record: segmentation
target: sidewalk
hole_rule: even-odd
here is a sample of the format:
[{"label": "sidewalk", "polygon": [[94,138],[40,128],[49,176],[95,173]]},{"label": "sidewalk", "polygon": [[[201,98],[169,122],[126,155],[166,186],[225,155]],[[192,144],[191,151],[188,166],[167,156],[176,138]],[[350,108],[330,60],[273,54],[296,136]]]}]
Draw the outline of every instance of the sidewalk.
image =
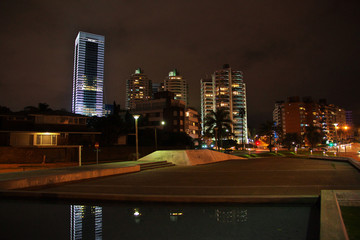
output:
[{"label": "sidewalk", "polygon": [[8,190],[32,187],[42,186],[50,184],[56,184],[87,179],[107,176],[127,173],[136,172],[140,171],[140,167],[141,161],[129,161],[125,162],[121,162],[89,165],[73,167],[54,168],[42,170],[25,171],[21,172],[16,172],[4,173],[0,174],[0,189]]}]

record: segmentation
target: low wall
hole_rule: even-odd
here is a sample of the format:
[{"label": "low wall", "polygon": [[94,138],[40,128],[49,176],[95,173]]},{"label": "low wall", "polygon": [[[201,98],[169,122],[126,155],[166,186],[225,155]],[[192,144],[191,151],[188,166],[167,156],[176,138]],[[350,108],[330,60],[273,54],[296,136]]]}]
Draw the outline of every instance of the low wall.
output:
[{"label": "low wall", "polygon": [[77,148],[55,148],[25,147],[0,147],[0,163],[43,163],[44,159],[46,163],[61,162],[65,162],[78,161],[78,152]]},{"label": "low wall", "polygon": [[[17,164],[34,163],[42,164],[45,157],[45,163],[67,162],[78,162],[78,147],[63,146],[51,147],[10,147],[0,146],[0,163],[5,164],[15,163]],[[107,162],[112,161],[129,161],[136,160],[135,152],[136,152],[135,146],[109,146],[107,147],[100,147],[99,152],[99,161]],[[82,147],[82,161],[83,163],[96,161],[96,153],[94,147]],[[154,151],[154,147],[146,147],[140,146],[139,151],[140,157],[149,154]]]}]

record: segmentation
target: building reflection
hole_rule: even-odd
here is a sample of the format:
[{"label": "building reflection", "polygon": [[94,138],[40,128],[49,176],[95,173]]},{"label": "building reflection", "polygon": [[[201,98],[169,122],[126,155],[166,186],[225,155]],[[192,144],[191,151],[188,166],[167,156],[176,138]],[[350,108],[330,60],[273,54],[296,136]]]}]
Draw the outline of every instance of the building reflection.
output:
[{"label": "building reflection", "polygon": [[174,212],[170,212],[170,221],[173,222],[177,222],[179,219],[180,218],[183,216],[183,212],[181,211],[178,211]]},{"label": "building reflection", "polygon": [[102,207],[95,206],[75,205],[70,205],[70,216],[71,220],[70,227],[70,240],[86,239],[90,239],[101,240],[102,238]]},{"label": "building reflection", "polygon": [[225,208],[223,209],[216,209],[215,212],[215,217],[217,222],[226,223],[239,223],[246,222],[248,216],[247,209],[233,208]]}]

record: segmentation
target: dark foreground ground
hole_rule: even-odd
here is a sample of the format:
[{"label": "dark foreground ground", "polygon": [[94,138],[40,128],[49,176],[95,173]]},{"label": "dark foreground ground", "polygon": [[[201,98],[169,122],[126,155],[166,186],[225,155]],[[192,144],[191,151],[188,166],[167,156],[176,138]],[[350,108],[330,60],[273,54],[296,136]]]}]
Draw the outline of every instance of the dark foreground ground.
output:
[{"label": "dark foreground ground", "polygon": [[266,158],[242,160],[235,160],[203,165],[184,167],[179,166],[143,171],[135,173],[112,176],[77,182],[33,189],[31,191],[40,192],[55,193],[103,195],[145,195],[158,196],[162,195],[173,196],[216,196],[269,195],[319,195],[321,190],[328,189],[360,190],[360,175],[358,170],[346,162],[341,162],[309,159],[272,157],[274,158]]}]

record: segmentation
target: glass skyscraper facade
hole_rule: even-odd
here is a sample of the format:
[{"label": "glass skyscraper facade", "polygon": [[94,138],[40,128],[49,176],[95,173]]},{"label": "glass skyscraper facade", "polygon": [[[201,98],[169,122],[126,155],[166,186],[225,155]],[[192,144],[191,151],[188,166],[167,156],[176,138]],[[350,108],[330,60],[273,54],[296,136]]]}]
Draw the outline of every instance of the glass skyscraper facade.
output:
[{"label": "glass skyscraper facade", "polygon": [[75,41],[74,64],[73,83],[72,112],[78,114],[89,116],[103,116],[104,112],[103,102],[104,82],[104,50],[105,38],[104,36],[83,32],[79,32]]}]

